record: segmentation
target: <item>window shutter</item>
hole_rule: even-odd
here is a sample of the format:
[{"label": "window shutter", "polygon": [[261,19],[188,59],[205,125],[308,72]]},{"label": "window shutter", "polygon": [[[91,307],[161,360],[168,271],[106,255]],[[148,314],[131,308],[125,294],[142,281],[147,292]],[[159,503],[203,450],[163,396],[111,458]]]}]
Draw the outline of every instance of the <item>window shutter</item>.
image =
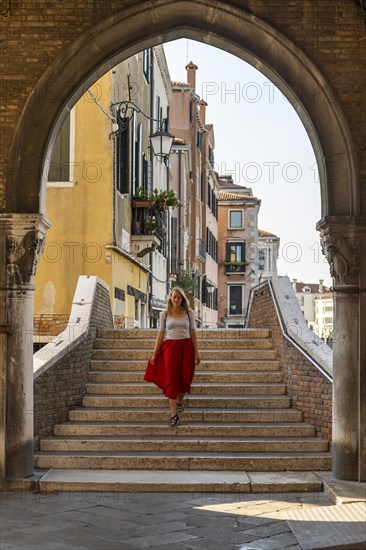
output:
[{"label": "window shutter", "polygon": [[171,219],[171,244],[172,242],[171,251],[171,273],[173,274],[177,274],[178,270],[177,262],[178,258],[177,257],[177,249],[178,245],[177,236],[178,238],[177,232],[178,226],[177,222],[177,218],[173,217]]},{"label": "window shutter", "polygon": [[144,164],[144,189],[145,189],[151,192],[152,190],[152,161],[148,160],[145,159]]},{"label": "window shutter", "polygon": [[231,261],[230,260],[231,250],[231,244],[227,242],[226,245],[226,253],[225,257],[227,262]]},{"label": "window shutter", "polygon": [[130,193],[130,121],[124,118],[121,123],[122,130],[117,135],[117,153],[116,157],[117,163],[117,188],[120,193]]}]

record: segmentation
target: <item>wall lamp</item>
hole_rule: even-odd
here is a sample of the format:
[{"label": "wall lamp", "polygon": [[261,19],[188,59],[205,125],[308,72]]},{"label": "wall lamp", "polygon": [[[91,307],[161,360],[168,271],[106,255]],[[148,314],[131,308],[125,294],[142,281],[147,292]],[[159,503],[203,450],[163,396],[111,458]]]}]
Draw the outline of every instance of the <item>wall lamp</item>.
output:
[{"label": "wall lamp", "polygon": [[207,282],[206,285],[207,292],[210,294],[214,294],[213,293],[215,289],[215,288],[213,284],[209,282]]},{"label": "wall lamp", "polygon": [[118,132],[126,130],[129,122],[135,113],[139,113],[149,120],[158,123],[159,129],[150,136],[150,140],[153,153],[161,162],[167,160],[170,154],[174,138],[174,137],[166,128],[166,123],[162,120],[153,118],[143,112],[139,106],[132,102],[127,100],[111,104],[111,108],[116,107],[116,115],[114,118],[113,131]]}]

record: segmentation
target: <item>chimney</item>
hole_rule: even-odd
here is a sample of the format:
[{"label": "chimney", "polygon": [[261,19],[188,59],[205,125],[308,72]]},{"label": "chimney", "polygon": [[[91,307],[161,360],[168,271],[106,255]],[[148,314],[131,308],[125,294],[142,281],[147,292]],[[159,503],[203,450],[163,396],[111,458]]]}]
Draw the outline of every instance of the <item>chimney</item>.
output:
[{"label": "chimney", "polygon": [[196,70],[198,70],[198,67],[191,61],[187,66],[186,64],[187,76],[187,82],[191,85],[195,91],[196,87]]},{"label": "chimney", "polygon": [[319,279],[319,287],[318,291],[320,294],[324,292],[324,288],[323,285],[324,281],[323,279]]},{"label": "chimney", "polygon": [[297,291],[297,279],[292,279],[292,283],[293,289],[296,294]]},{"label": "chimney", "polygon": [[206,125],[206,111],[207,103],[203,100],[202,99],[199,103],[200,107],[200,116],[203,124]]}]

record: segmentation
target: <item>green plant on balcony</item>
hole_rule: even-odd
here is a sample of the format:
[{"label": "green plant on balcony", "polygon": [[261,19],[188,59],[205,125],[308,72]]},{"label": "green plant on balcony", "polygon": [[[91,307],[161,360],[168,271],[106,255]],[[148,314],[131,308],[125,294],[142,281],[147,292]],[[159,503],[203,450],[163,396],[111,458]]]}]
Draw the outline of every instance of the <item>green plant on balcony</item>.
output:
[{"label": "green plant on balcony", "polygon": [[150,193],[145,189],[141,187],[137,187],[139,188],[136,188],[135,192],[132,197],[132,205],[136,207],[150,207],[154,204],[153,203]]},{"label": "green plant on balcony", "polygon": [[173,190],[159,190],[155,188],[151,196],[152,199],[160,210],[165,210],[167,206],[175,208],[181,206],[181,204],[179,200],[176,196]]},{"label": "green plant on balcony", "polygon": [[226,267],[226,272],[243,273],[245,270],[245,266],[249,265],[249,262],[231,260],[233,261],[224,261],[223,263]]},{"label": "green plant on balcony", "polygon": [[140,200],[151,200],[150,197],[148,190],[147,190],[142,187],[137,187],[133,196],[133,199]]},{"label": "green plant on balcony", "polygon": [[152,193],[141,187],[136,188],[136,189],[132,199],[135,206],[144,206],[143,202],[146,203],[145,206],[151,206],[155,205],[159,211],[166,211],[168,207],[176,208],[182,205],[173,190],[159,190],[155,188]]}]

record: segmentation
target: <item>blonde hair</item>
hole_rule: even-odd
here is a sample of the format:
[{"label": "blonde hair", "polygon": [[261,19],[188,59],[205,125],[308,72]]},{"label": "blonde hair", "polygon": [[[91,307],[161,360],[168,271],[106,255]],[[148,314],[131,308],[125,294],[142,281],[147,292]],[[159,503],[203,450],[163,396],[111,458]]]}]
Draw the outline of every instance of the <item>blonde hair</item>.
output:
[{"label": "blonde hair", "polygon": [[172,308],[172,304],[171,299],[173,292],[178,292],[182,297],[182,301],[181,306],[188,314],[189,306],[189,302],[185,294],[184,290],[180,287],[175,286],[171,289],[168,300],[167,305],[167,311],[170,312]]}]

